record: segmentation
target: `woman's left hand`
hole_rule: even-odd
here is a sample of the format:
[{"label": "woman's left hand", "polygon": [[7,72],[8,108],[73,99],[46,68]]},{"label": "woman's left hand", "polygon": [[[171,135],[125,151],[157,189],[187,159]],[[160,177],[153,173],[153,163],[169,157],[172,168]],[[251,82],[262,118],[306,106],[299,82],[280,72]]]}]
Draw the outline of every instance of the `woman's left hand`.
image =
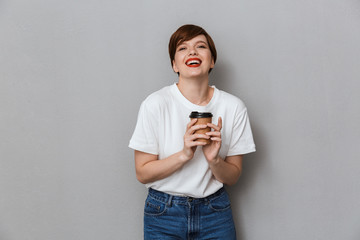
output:
[{"label": "woman's left hand", "polygon": [[222,119],[220,116],[218,119],[218,125],[217,125],[210,123],[206,124],[211,128],[215,130],[207,133],[205,134],[208,135],[212,138],[210,138],[211,142],[203,147],[203,152],[209,164],[216,163],[218,160],[218,156],[221,146],[221,140]]}]

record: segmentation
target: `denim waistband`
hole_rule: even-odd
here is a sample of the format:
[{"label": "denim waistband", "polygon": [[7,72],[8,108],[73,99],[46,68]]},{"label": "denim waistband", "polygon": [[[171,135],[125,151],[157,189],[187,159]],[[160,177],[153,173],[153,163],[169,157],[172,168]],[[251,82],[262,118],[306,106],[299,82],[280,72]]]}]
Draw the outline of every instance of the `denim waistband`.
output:
[{"label": "denim waistband", "polygon": [[226,192],[224,187],[223,187],[216,192],[206,197],[202,198],[198,198],[182,196],[177,196],[169,194],[150,188],[149,189],[149,196],[161,202],[169,204],[169,203],[173,203],[184,204],[189,202],[198,203],[207,202],[220,196]]}]

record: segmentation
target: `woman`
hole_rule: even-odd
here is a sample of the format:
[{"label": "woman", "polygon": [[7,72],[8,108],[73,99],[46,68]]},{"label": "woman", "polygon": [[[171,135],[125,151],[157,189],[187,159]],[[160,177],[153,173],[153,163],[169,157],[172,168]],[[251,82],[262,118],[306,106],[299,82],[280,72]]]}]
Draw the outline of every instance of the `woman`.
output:
[{"label": "woman", "polygon": [[[137,179],[150,190],[144,208],[144,239],[236,239],[235,229],[228,196],[222,185],[231,185],[237,182],[242,170],[242,155],[255,151],[255,147],[245,105],[241,100],[236,97],[209,85],[209,74],[215,65],[217,55],[214,42],[205,30],[198,26],[192,25],[183,25],[170,37],[169,48],[169,54],[173,70],[178,74],[178,82],[170,86],[165,87],[147,97],[141,105],[135,130],[128,146],[135,150],[135,164]],[[196,118],[190,121],[189,116],[191,111],[206,112],[211,112],[218,123],[196,124]],[[202,134],[194,131],[210,127],[212,131]],[[210,143],[205,142],[200,139],[209,139]]]}]

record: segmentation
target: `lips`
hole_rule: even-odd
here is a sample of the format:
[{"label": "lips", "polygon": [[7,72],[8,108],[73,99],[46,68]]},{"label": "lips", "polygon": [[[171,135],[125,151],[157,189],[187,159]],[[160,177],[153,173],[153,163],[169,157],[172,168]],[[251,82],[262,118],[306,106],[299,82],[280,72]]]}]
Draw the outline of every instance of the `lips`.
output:
[{"label": "lips", "polygon": [[184,63],[189,67],[198,67],[200,66],[202,61],[198,58],[190,58]]}]

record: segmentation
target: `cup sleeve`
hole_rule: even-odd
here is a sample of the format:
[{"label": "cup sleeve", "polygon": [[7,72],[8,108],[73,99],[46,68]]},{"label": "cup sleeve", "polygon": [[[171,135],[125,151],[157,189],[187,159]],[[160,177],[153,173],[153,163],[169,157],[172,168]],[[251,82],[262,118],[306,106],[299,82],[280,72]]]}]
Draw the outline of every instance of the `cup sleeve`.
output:
[{"label": "cup sleeve", "polygon": [[140,107],[140,108],[135,129],[129,143],[129,147],[136,150],[152,154],[157,155],[159,154],[158,139],[158,121],[156,118],[156,114],[144,101]]}]

